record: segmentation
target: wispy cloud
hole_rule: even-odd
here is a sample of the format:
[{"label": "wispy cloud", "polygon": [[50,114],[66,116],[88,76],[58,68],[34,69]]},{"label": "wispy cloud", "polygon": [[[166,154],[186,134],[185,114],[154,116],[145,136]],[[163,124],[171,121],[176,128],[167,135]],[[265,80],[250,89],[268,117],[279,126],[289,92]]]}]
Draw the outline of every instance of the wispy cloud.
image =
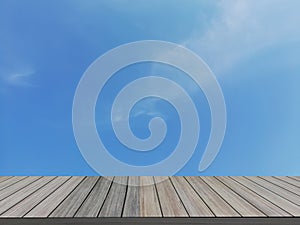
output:
[{"label": "wispy cloud", "polygon": [[213,69],[216,73],[221,74],[225,72],[241,60],[250,56],[261,49],[284,42],[296,40],[300,40],[300,31],[299,26],[300,16],[299,11],[300,5],[300,1],[292,0],[283,2],[278,0],[264,0],[260,1],[242,0],[221,0],[216,6],[219,12],[212,21],[210,25],[203,35],[195,36],[185,41],[185,45],[197,51],[197,53],[203,56],[207,62]]},{"label": "wispy cloud", "polygon": [[6,86],[17,87],[26,87],[24,88],[36,87],[36,83],[35,85],[33,81],[33,76],[35,75],[35,71],[33,70],[27,70],[29,71],[24,71],[13,73],[7,74],[3,76],[2,75],[2,80]]}]

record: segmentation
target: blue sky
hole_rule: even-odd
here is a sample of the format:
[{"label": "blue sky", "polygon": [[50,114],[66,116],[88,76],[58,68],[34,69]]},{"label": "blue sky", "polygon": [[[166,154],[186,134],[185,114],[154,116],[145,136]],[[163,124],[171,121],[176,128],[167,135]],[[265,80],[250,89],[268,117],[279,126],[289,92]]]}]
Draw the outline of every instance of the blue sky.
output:
[{"label": "blue sky", "polygon": [[[72,128],[72,103],[77,84],[86,69],[94,60],[107,51],[119,45],[134,41],[145,40],[164,40],[183,45],[198,54],[210,67],[216,76],[222,88],[227,108],[227,129],[222,147],[216,159],[210,167],[202,173],[197,170],[200,159],[208,139],[210,127],[210,115],[208,105],[200,89],[192,96],[199,103],[196,108],[200,111],[201,129],[200,142],[192,158],[177,175],[300,175],[300,60],[300,13],[299,15],[300,2],[296,0],[281,1],[277,0],[252,1],[248,0],[200,1],[137,1],[133,0],[113,1],[56,0],[48,1],[29,0],[25,1],[9,0],[0,0],[0,175],[96,175],[83,158],[76,144]],[[119,151],[115,139],[105,138],[106,145],[114,146],[112,154],[121,160],[136,164],[151,163],[158,161],[169,154],[179,131],[178,116],[172,107],[163,101],[156,101],[156,106],[152,107],[153,99],[148,99],[133,108],[131,120],[133,131],[141,138],[145,138],[149,135],[145,125],[151,116],[158,115],[164,117],[170,129],[163,146],[147,158],[131,153],[124,153],[125,149]],[[109,115],[109,100],[119,88],[137,74],[159,73],[176,80],[182,77],[181,83],[190,89],[193,85],[180,71],[160,65],[146,63],[129,67],[116,73],[99,97],[96,112],[97,129],[100,135],[110,135],[109,126],[102,118]]]}]

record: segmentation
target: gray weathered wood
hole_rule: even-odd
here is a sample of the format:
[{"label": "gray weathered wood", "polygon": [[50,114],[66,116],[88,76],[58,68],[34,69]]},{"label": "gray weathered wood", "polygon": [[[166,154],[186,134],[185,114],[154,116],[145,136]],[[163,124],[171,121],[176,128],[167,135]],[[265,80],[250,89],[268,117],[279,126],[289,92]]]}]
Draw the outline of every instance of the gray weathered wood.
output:
[{"label": "gray weathered wood", "polygon": [[300,182],[297,180],[291,178],[289,177],[278,176],[274,177],[276,178],[290,184],[294,185],[296,187],[300,188]]},{"label": "gray weathered wood", "polygon": [[[16,183],[20,181],[21,181],[26,178],[25,176],[19,177],[18,175],[17,177],[13,177],[0,183],[0,191],[1,191],[6,188],[9,187],[11,189],[10,185],[11,186]],[[0,199],[1,201],[1,197]]]},{"label": "gray weathered wood", "polygon": [[100,209],[99,217],[121,217],[125,198],[127,186],[122,184],[127,183],[128,177],[115,177],[114,180],[107,197],[101,210]]},{"label": "gray weathered wood", "polygon": [[49,195],[58,188],[71,177],[63,177],[63,176],[54,179],[38,190],[24,199],[20,202],[1,215],[1,216],[6,217],[22,217],[28,212],[35,206]]},{"label": "gray weathered wood", "polygon": [[236,211],[225,201],[199,177],[186,177],[187,180],[195,190],[208,206],[216,216],[221,217],[229,216],[236,217],[240,217],[240,214]]},{"label": "gray weathered wood", "polygon": [[300,206],[300,196],[293,193],[294,192],[287,191],[287,190],[280,187],[270,182],[259,177],[246,177],[249,179],[267,189],[284,198]]},{"label": "gray weathered wood", "polygon": [[278,186],[290,192],[292,192],[298,195],[300,195],[300,188],[297,187],[293,185],[282,180],[278,179],[277,178],[268,176],[269,177],[261,177],[261,178],[270,182],[277,185]]},{"label": "gray weathered wood", "polygon": [[150,184],[154,182],[154,178],[150,176],[143,176],[141,177],[140,178],[140,182],[141,186],[140,189],[140,216],[145,217],[160,217],[163,215],[162,214],[157,194],[156,188],[154,184]]},{"label": "gray weathered wood", "polygon": [[96,183],[98,179],[98,177],[86,177],[72,192],[49,216],[50,217],[73,217],[81,205]]},{"label": "gray weathered wood", "polygon": [[155,181],[160,183],[156,183],[156,186],[161,207],[162,211],[164,217],[188,217],[188,214],[184,206],[176,192],[169,178],[160,182],[158,181],[163,177],[154,177]]},{"label": "gray weathered wood", "polygon": [[1,176],[0,179],[0,188],[1,186],[1,182],[2,182],[11,178],[13,177],[11,176]]},{"label": "gray weathered wood", "polygon": [[126,197],[124,205],[123,217],[139,217],[140,215],[140,194],[139,181],[139,177],[135,176],[130,176],[128,179],[128,185]]},{"label": "gray weathered wood", "polygon": [[93,189],[79,209],[75,215],[75,217],[97,217],[104,202],[107,196],[109,190],[111,186],[113,177],[107,178],[109,177],[101,177],[96,184]]},{"label": "gray weathered wood", "polygon": [[293,177],[288,176],[291,178],[300,182],[300,176],[291,176]]},{"label": "gray weathered wood", "polygon": [[2,200],[1,199],[0,211],[0,215],[6,211],[10,208],[24,199],[28,196],[36,191],[55,178],[56,177],[45,177],[42,179],[38,179],[13,194]]},{"label": "gray weathered wood", "polygon": [[236,181],[236,180],[240,180],[240,177],[234,177],[237,179],[233,179],[229,177],[218,177],[219,181],[220,180],[238,194],[250,203],[255,206],[265,214],[268,216],[290,216],[292,215],[286,212],[286,211],[275,205],[271,202],[267,200],[249,188],[244,186]]},{"label": "gray weathered wood", "polygon": [[7,188],[2,189],[0,192],[0,200],[2,200],[6,198],[16,192],[23,188],[24,188],[28,185],[41,178],[42,177],[38,177],[34,176],[35,177],[28,177],[17,182],[11,185]]},{"label": "gray weathered wood", "polygon": [[247,178],[243,177],[239,177],[239,178],[234,177],[235,180],[239,179],[238,180],[238,182],[247,187],[259,195],[262,195],[266,199],[273,203],[273,204],[285,209],[285,211],[293,215],[294,216],[299,216],[300,214],[300,210],[299,206],[296,205],[272,192],[265,188],[260,186]]},{"label": "gray weathered wood", "polygon": [[190,217],[197,217],[201,216],[202,217],[214,217],[214,215],[212,212],[200,197],[190,185],[183,177],[171,177],[171,181],[173,184],[177,192],[187,211]]},{"label": "gray weathered wood", "polygon": [[24,217],[48,217],[53,210],[67,197],[84,178],[85,177],[71,177],[68,181],[63,184],[60,188],[56,190],[50,195],[45,199],[38,204],[37,206],[27,213]]},{"label": "gray weathered wood", "polygon": [[255,217],[259,216],[261,217],[266,215],[259,210],[248,202],[235,192],[230,189],[225,185],[217,179],[214,177],[201,177],[202,180],[206,183],[214,190],[228,203],[238,212],[243,216],[251,217]]},{"label": "gray weathered wood", "polygon": [[[157,217],[168,216],[175,217],[198,216],[226,216],[231,217],[250,216],[263,216],[288,217],[300,215],[300,196],[299,177],[170,177],[62,177],[0,177],[0,198],[0,217],[50,217],[98,217]],[[110,181],[115,178],[115,182]],[[154,184],[154,180],[159,183]]]}]

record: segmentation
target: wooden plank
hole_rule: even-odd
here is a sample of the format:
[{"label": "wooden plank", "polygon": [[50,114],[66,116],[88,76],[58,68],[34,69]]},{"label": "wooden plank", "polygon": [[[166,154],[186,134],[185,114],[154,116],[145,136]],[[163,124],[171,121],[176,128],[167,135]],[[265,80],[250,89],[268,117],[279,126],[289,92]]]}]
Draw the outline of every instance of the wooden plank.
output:
[{"label": "wooden plank", "polygon": [[279,186],[290,192],[294,193],[298,195],[300,195],[300,188],[297,187],[293,185],[282,180],[278,179],[277,178],[268,176],[269,177],[261,177],[261,178]]},{"label": "wooden plank", "polygon": [[296,205],[272,192],[265,188],[260,186],[252,181],[244,177],[233,177],[233,179],[234,179],[243,185],[247,187],[258,194],[259,195],[263,196],[263,197],[281,208],[282,208],[290,214],[294,216],[300,216],[300,210],[299,206]]},{"label": "wooden plank", "polygon": [[163,179],[163,177],[154,177],[155,181],[158,182],[156,185],[158,196],[159,201],[160,203],[162,212],[164,217],[188,217],[188,214],[184,206],[176,192],[169,178],[161,182],[160,183],[160,179]]},{"label": "wooden plank", "polygon": [[128,177],[115,177],[113,181],[113,183],[110,189],[107,197],[101,210],[100,209],[99,217],[121,217],[125,198],[127,186],[122,184],[127,183]]},{"label": "wooden plank", "polygon": [[216,192],[241,215],[244,216],[250,217],[267,216],[235,192],[230,189],[225,185],[217,179],[214,177],[201,177],[201,179],[211,187]]},{"label": "wooden plank", "polygon": [[217,217],[240,217],[240,214],[236,211],[225,201],[199,177],[186,177],[187,180],[212,211]]},{"label": "wooden plank", "polygon": [[171,181],[174,185],[175,189],[184,205],[190,217],[200,217],[198,216],[205,217],[214,217],[214,215],[212,212],[205,203],[199,196],[186,180],[182,177],[171,177]]},{"label": "wooden plank", "polygon": [[140,185],[141,183],[140,192],[140,216],[145,217],[162,217],[162,213],[159,202],[155,185],[153,184],[154,180],[154,178],[150,176],[141,176],[140,179]]},{"label": "wooden plank", "polygon": [[91,192],[88,196],[75,215],[75,217],[97,217],[104,202],[106,198],[112,183],[112,176],[109,180],[108,177],[100,177],[94,188],[93,188]]},{"label": "wooden plank", "polygon": [[238,181],[240,177],[235,177],[235,179],[229,177],[218,177],[219,180],[223,182],[223,183],[242,197],[250,203],[255,206],[265,214],[270,217],[277,216],[290,216],[292,215],[288,213],[279,207],[275,205],[261,196],[257,194],[257,193],[242,185],[235,180],[236,178]]},{"label": "wooden plank", "polygon": [[291,176],[293,177],[289,177],[300,182],[300,176]]},{"label": "wooden plank", "polygon": [[1,186],[1,182],[2,182],[11,178],[13,177],[11,176],[0,176],[0,188]]},{"label": "wooden plank", "polygon": [[270,182],[259,177],[246,177],[249,179],[267,189],[292,202],[300,206],[300,196],[293,193],[294,192],[287,191],[287,190],[280,187]]},{"label": "wooden plank", "polygon": [[[300,191],[299,182],[297,177],[182,177],[172,177],[155,185],[151,184],[154,179],[153,177],[116,177],[117,184],[105,178],[89,177],[73,177],[69,178],[63,177],[21,177],[4,178],[0,177],[0,188],[4,187],[0,192],[3,199],[0,202],[0,217],[46,217],[50,215],[54,217],[64,216],[89,217],[103,216],[116,217],[137,217],[141,216],[152,217],[170,216],[174,217],[199,216],[227,216],[231,217],[248,216],[300,216]],[[167,177],[155,177],[156,182]],[[128,186],[119,184],[128,182]],[[258,211],[261,214],[255,215]]]},{"label": "wooden plank", "polygon": [[1,199],[0,211],[0,215],[9,209],[13,206],[27,197],[42,187],[55,178],[56,177],[44,177],[42,178],[37,180],[18,191],[6,198],[2,200]]},{"label": "wooden plank", "polygon": [[15,177],[11,177],[13,178],[4,181],[0,183],[0,191],[1,191],[6,188],[26,178],[26,176],[21,176],[23,177],[17,176]]},{"label": "wooden plank", "polygon": [[139,217],[140,215],[140,199],[139,194],[140,196],[139,181],[139,177],[135,176],[130,176],[128,179],[128,185],[126,197],[124,205],[123,215],[121,216],[126,217]]},{"label": "wooden plank", "polygon": [[81,205],[87,197],[96,183],[99,178],[100,177],[86,177],[72,192],[49,216],[50,217],[73,217]]},{"label": "wooden plank", "polygon": [[14,193],[27,186],[28,185],[41,178],[42,177],[33,176],[35,177],[28,177],[24,179],[20,180],[20,181],[13,184],[7,188],[4,189],[0,191],[0,201],[8,197]]},{"label": "wooden plank", "polygon": [[27,213],[24,217],[48,217],[53,210],[65,199],[84,178],[85,177],[71,177],[68,181],[64,183],[61,187],[56,190],[50,195],[45,199],[38,204],[37,206]]},{"label": "wooden plank", "polygon": [[279,176],[275,176],[275,178],[276,178],[283,181],[295,186],[295,187],[300,188],[300,182],[297,180],[287,177]]},{"label": "wooden plank", "polygon": [[1,215],[1,217],[21,217],[25,215],[28,212],[36,205],[58,188],[70,178],[71,177],[65,177],[61,176],[56,178],[48,183],[44,186],[29,196],[24,199],[20,202]]}]

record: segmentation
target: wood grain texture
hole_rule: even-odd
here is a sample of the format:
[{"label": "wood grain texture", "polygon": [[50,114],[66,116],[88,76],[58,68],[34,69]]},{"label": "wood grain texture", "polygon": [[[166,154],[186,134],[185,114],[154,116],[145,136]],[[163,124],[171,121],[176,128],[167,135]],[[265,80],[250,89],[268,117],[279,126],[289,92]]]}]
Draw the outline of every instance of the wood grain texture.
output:
[{"label": "wood grain texture", "polygon": [[226,217],[230,216],[235,217],[240,217],[240,214],[234,209],[223,199],[199,177],[186,177],[187,180],[195,190],[208,206],[216,216],[221,217]]},{"label": "wood grain texture", "polygon": [[289,177],[278,176],[274,177],[276,178],[290,184],[295,186],[296,187],[300,188],[300,182],[297,180],[291,178]]},{"label": "wood grain texture", "polygon": [[237,211],[240,215],[250,217],[267,216],[259,210],[244,199],[239,195],[233,191],[217,179],[214,177],[202,177],[201,179],[206,183],[213,189],[229,204]]},{"label": "wood grain texture", "polygon": [[41,201],[44,199],[63,184],[63,183],[67,181],[70,177],[59,177],[52,180],[44,186],[32,194],[4,213],[0,216],[7,217],[22,217]]},{"label": "wood grain texture", "polygon": [[90,192],[96,183],[99,178],[97,177],[86,177],[72,192],[69,196],[68,195],[64,201],[48,216],[51,217],[73,217]]},{"label": "wood grain texture", "polygon": [[[7,180],[4,180],[4,181],[0,183],[0,190],[2,193],[2,190],[8,187],[10,187],[10,189],[13,188],[9,186],[11,186],[18,182],[19,182],[26,178],[25,176],[21,177],[14,177]],[[0,199],[1,201],[1,196]]]},{"label": "wood grain texture", "polygon": [[63,184],[60,188],[56,190],[50,195],[45,199],[38,204],[37,206],[27,213],[24,217],[48,217],[53,210],[69,195],[84,178],[85,177],[71,177],[68,181]]},{"label": "wood grain texture", "polygon": [[225,184],[225,185],[229,187],[238,194],[250,203],[255,206],[261,211],[268,216],[290,216],[292,215],[286,212],[286,211],[275,205],[274,204],[263,197],[259,195],[250,188],[244,186],[238,182],[236,181],[241,179],[239,178],[241,177],[234,177],[235,179],[228,177],[219,177],[217,178]]},{"label": "wood grain texture", "polygon": [[113,177],[107,178],[109,177],[101,177],[96,184],[93,189],[79,209],[75,215],[75,217],[97,217],[104,202],[111,186]]},{"label": "wood grain texture", "polygon": [[214,215],[212,212],[205,203],[190,185],[186,180],[181,177],[171,177],[171,181],[174,185],[175,189],[184,205],[190,217],[200,217],[198,216],[205,217],[214,217]]},{"label": "wood grain texture", "polygon": [[141,177],[140,178],[140,185],[141,183],[140,192],[140,216],[145,217],[162,217],[162,214],[160,205],[157,194],[156,188],[154,184],[150,185],[148,185],[154,182],[154,178],[150,176],[146,177],[147,176],[143,176]]},{"label": "wood grain texture", "polygon": [[225,217],[258,216],[285,217],[300,216],[300,196],[299,177],[0,177],[0,218],[11,217],[189,217]]},{"label": "wood grain texture", "polygon": [[9,179],[13,177],[10,176],[1,176],[0,179],[0,186],[1,188],[1,183],[4,181]]},{"label": "wood grain texture", "polygon": [[163,177],[154,177],[155,181],[160,183],[156,184],[157,191],[162,212],[164,217],[188,217],[188,214],[185,208],[171,182],[170,179],[162,180],[164,181],[160,182],[158,181]]},{"label": "wood grain texture", "polygon": [[[21,201],[31,194],[33,193],[42,187],[55,178],[56,177],[45,177],[42,179],[38,179],[13,194],[2,200],[1,199],[0,211],[0,215],[2,214],[13,206]],[[34,177],[30,177],[27,179],[32,178]]]},{"label": "wood grain texture", "polygon": [[294,176],[292,177],[288,176],[291,178],[300,182],[300,176]]},{"label": "wood grain texture", "polygon": [[8,197],[14,193],[24,188],[28,185],[29,185],[35,181],[41,178],[42,177],[27,177],[27,178],[20,180],[20,181],[13,184],[8,187],[1,190],[0,193],[0,200],[2,200]]},{"label": "wood grain texture", "polygon": [[123,185],[123,183],[127,183],[128,177],[115,177],[113,181],[113,183],[110,189],[107,197],[101,210],[100,209],[99,217],[121,217],[125,198],[127,187],[126,185]]},{"label": "wood grain texture", "polygon": [[139,217],[140,215],[140,189],[139,184],[140,182],[139,177],[135,176],[132,176],[128,178],[128,185],[126,197],[124,205],[123,215],[121,216],[126,217]]},{"label": "wood grain texture", "polygon": [[261,177],[261,178],[270,182],[277,185],[278,186],[290,192],[292,192],[298,195],[300,195],[300,188],[297,187],[293,185],[282,180],[278,179],[274,177]]},{"label": "wood grain texture", "polygon": [[256,183],[267,189],[280,196],[290,201],[299,206],[300,206],[300,196],[284,189],[277,185],[270,182],[259,177],[247,177],[247,178]]},{"label": "wood grain texture", "polygon": [[236,177],[232,178],[239,182],[239,183],[247,187],[259,195],[263,196],[266,199],[270,202],[271,202],[278,207],[283,208],[284,208],[287,214],[290,214],[294,216],[300,215],[300,208],[296,205],[276,194],[263,187],[262,187],[245,177],[240,177],[238,178]]}]

